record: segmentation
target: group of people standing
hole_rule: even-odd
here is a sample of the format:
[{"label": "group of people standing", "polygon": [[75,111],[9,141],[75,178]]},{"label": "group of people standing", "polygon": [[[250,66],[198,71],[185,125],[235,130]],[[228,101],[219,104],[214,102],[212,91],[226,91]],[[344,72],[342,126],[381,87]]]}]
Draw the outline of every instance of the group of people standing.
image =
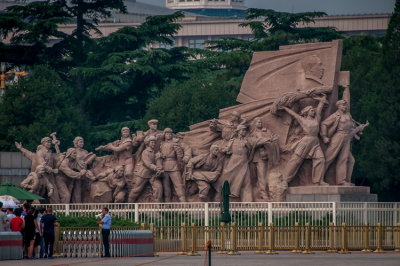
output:
[{"label": "group of people standing", "polygon": [[51,208],[46,209],[42,208],[38,208],[36,209],[27,203],[20,208],[10,209],[12,208],[2,209],[4,203],[0,202],[0,231],[18,232],[22,234],[23,241],[24,257],[28,259],[49,258],[49,259],[53,258],[53,249],[55,237],[54,228],[57,224],[57,218],[54,216]]}]

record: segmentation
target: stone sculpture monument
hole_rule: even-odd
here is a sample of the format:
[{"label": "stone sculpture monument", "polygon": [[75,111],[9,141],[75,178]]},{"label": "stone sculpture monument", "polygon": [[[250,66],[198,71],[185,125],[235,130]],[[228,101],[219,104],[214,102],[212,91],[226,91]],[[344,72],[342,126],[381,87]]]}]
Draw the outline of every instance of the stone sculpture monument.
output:
[{"label": "stone sculpture monument", "polygon": [[[376,196],[369,194],[368,187],[356,187],[350,182],[355,161],[351,153],[351,143],[354,138],[358,139],[367,125],[356,122],[350,114],[350,103],[349,72],[340,71],[342,42],[338,40],[330,42],[283,46],[277,51],[260,52],[254,53],[251,64],[245,76],[237,100],[241,104],[220,110],[219,117],[193,125],[188,132],[174,133],[172,128],[158,129],[158,119],[148,121],[149,130],[132,133],[128,127],[121,128],[121,139],[99,147],[95,150],[110,151],[110,155],[100,157],[83,149],[84,139],[77,136],[73,142],[74,147],[63,153],[58,148],[60,143],[55,136],[43,138],[36,153],[29,152],[19,143],[15,144],[32,162],[32,172],[22,184],[26,188],[48,196],[51,202],[152,202],[219,201],[222,184],[227,180],[230,184],[232,201],[250,202],[255,201],[338,201],[346,200],[376,201]],[[343,95],[339,97],[339,86],[344,88]],[[50,152],[52,143],[57,153]]]}]

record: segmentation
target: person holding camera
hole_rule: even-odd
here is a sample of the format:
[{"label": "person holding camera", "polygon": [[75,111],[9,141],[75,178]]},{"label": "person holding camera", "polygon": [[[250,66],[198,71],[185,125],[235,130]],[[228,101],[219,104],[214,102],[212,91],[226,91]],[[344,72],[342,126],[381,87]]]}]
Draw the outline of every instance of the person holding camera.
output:
[{"label": "person holding camera", "polygon": [[110,255],[110,251],[109,238],[111,226],[111,216],[110,216],[108,208],[104,207],[102,210],[102,220],[96,223],[102,225],[102,231],[101,229],[102,235],[102,239],[104,247],[104,256],[102,257],[111,257]]}]

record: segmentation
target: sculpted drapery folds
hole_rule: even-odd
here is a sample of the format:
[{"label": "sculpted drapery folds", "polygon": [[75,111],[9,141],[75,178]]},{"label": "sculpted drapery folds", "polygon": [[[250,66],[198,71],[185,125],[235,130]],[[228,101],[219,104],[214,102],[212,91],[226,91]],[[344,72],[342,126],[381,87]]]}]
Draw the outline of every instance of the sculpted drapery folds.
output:
[{"label": "sculpted drapery folds", "polygon": [[249,137],[257,139],[264,138],[271,141],[254,149],[254,153],[250,155],[250,164],[253,171],[252,175],[256,176],[256,188],[258,189],[260,196],[263,200],[267,200],[269,198],[267,193],[268,181],[268,169],[279,163],[280,150],[278,142],[278,136],[271,132],[270,132],[264,127],[263,122],[261,117],[256,117],[254,120],[254,128],[250,131]]},{"label": "sculpted drapery folds", "polygon": [[[21,143],[15,142],[16,147],[22,152],[24,156],[28,158],[32,162],[31,167],[31,172],[35,172],[37,167],[40,165],[43,165],[45,169],[45,173],[42,174],[47,178],[48,182],[53,186],[53,192],[50,197],[50,195],[48,195],[50,203],[59,203],[60,201],[59,193],[56,186],[56,181],[54,175],[59,172],[55,167],[55,154],[53,154],[51,150],[52,140],[50,137],[45,137],[41,139],[41,144],[37,146],[36,154],[24,148]],[[59,142],[55,142],[55,146],[59,146]]]},{"label": "sculpted drapery folds", "polygon": [[170,202],[172,197],[171,182],[180,202],[184,202],[186,201],[184,181],[182,177],[179,161],[182,161],[184,157],[184,151],[178,142],[173,140],[173,130],[167,127],[164,131],[164,140],[160,144],[160,157],[162,160],[162,167],[164,171],[163,186],[164,192],[165,202]]},{"label": "sculpted drapery folds", "polygon": [[210,200],[209,195],[210,190],[212,185],[220,176],[222,172],[223,164],[223,159],[220,155],[220,150],[218,146],[214,144],[210,148],[210,152],[206,154],[202,154],[194,157],[189,160],[186,166],[187,167],[186,178],[188,180],[194,180],[198,187],[199,192],[198,192],[200,200],[206,202]]},{"label": "sculpted drapery folds", "polygon": [[221,177],[216,181],[216,188],[219,193],[224,180],[226,180],[230,183],[231,189],[231,197],[236,198],[240,198],[241,201],[248,202],[253,201],[253,196],[250,175],[249,162],[250,164],[250,156],[257,147],[267,144],[271,140],[266,138],[246,138],[247,130],[247,126],[243,125],[239,125],[236,129],[236,134],[229,142],[227,146],[225,147],[224,152],[229,156],[224,166]]},{"label": "sculpted drapery folds", "polygon": [[46,168],[44,164],[41,164],[36,167],[35,171],[30,173],[21,183],[21,187],[32,193],[36,194],[43,197],[47,197],[45,196],[51,197],[54,192],[54,188],[53,186],[49,181],[46,176]]},{"label": "sculpted drapery folds", "polygon": [[112,165],[119,165],[124,166],[124,175],[129,188],[132,189],[133,183],[134,157],[133,159],[132,149],[134,145],[133,141],[131,137],[130,130],[128,127],[123,127],[121,130],[121,136],[120,140],[117,140],[108,144],[97,147],[96,150],[105,151],[111,151],[113,154],[112,158],[113,162]]},{"label": "sculpted drapery folds", "polygon": [[319,137],[321,114],[324,104],[327,103],[325,94],[323,97],[315,98],[319,103],[316,111],[312,106],[308,106],[303,109],[299,115],[287,107],[283,107],[283,109],[297,120],[301,127],[304,133],[304,135],[298,142],[294,144],[292,157],[289,160],[285,170],[285,178],[288,183],[292,180],[305,159],[312,159],[312,181],[314,185],[329,185],[323,181],[323,177],[325,164],[325,158],[319,142]]},{"label": "sculpted drapery folds", "polygon": [[356,125],[356,123],[352,118],[348,110],[349,108],[348,103],[344,100],[340,100],[336,102],[337,111],[324,120],[321,125],[321,135],[324,143],[329,145],[325,153],[326,159],[325,172],[333,162],[336,161],[336,185],[351,186],[351,177],[355,161],[351,153],[351,142],[353,138],[359,138],[358,134],[362,133],[363,130],[369,123]]},{"label": "sculpted drapery folds", "polygon": [[113,202],[116,203],[124,203],[126,194],[126,188],[125,190],[126,184],[124,174],[124,166],[117,166],[114,168],[109,169],[102,173],[97,176],[98,180],[102,182],[106,182],[111,189],[113,190],[112,194]]},{"label": "sculpted drapery folds", "polygon": [[128,202],[135,202],[142,191],[145,185],[149,182],[152,188],[153,198],[155,202],[162,202],[162,195],[163,191],[162,184],[160,178],[164,171],[161,167],[157,166],[157,160],[155,151],[156,143],[156,137],[150,136],[145,138],[144,142],[146,146],[145,150],[141,154],[140,159],[137,163],[135,167],[134,174],[134,189],[130,190],[128,198]]}]

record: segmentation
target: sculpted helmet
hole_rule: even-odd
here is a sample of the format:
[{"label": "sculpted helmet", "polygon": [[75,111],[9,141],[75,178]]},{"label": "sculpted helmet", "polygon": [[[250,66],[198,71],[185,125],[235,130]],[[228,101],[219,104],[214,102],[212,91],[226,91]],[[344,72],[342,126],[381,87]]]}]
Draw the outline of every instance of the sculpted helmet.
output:
[{"label": "sculpted helmet", "polygon": [[144,141],[146,145],[150,143],[150,141],[156,141],[157,140],[155,136],[148,136],[150,137],[146,137]]},{"label": "sculpted helmet", "polygon": [[159,121],[156,119],[152,119],[148,121],[148,125],[153,124],[158,124]]},{"label": "sculpted helmet", "polygon": [[48,141],[51,141],[51,138],[49,137],[45,137],[41,139],[41,142],[42,144]]},{"label": "sculpted helmet", "polygon": [[173,133],[172,129],[170,128],[165,128],[164,131],[164,133]]}]

